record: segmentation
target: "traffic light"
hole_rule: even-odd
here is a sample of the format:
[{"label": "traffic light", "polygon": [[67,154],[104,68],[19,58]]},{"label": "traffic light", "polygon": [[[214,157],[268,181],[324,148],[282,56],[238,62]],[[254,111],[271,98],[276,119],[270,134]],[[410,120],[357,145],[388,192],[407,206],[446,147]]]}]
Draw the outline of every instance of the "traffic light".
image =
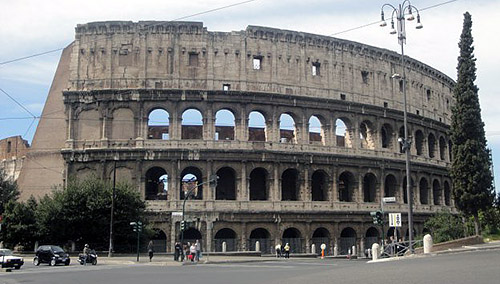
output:
[{"label": "traffic light", "polygon": [[136,222],[130,222],[130,224],[132,227],[134,232],[138,232],[138,233],[142,232],[142,222],[140,221]]},{"label": "traffic light", "polygon": [[184,231],[185,230],[186,222],[185,221],[181,221],[180,223],[180,227],[181,231]]},{"label": "traffic light", "polygon": [[374,224],[378,224],[377,218],[376,214],[377,216],[377,212],[375,211],[371,212],[370,211],[371,218],[372,216],[373,222]]},{"label": "traffic light", "polygon": [[373,211],[375,212],[370,212],[371,217],[372,217],[374,225],[375,224],[382,225],[383,223],[383,213],[380,211]]}]

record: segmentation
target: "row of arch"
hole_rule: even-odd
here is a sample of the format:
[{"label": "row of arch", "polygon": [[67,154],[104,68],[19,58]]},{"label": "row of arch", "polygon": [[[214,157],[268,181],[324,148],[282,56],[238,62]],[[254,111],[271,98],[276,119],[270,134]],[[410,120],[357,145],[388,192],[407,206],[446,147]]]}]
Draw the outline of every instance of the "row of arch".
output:
[{"label": "row of arch", "polygon": [[[395,197],[407,204],[406,178],[405,176],[400,184],[394,173],[385,175],[382,189],[381,183],[374,173],[366,173],[360,181],[362,190],[362,197],[357,200],[354,197],[359,186],[354,174],[347,170],[340,173],[335,181],[337,186],[338,201],[347,202],[378,202],[382,190],[384,197]],[[302,181],[300,172],[294,168],[288,168],[281,173],[280,180],[280,201],[295,201],[308,199],[312,201],[328,201],[334,199],[332,191],[332,180],[326,171],[320,169],[313,172],[310,177],[310,195],[301,190]],[[418,181],[418,199],[420,204],[451,205],[451,191],[450,184],[446,179],[442,182],[437,178],[430,180],[426,177],[421,177]],[[257,167],[250,171],[248,178],[249,200],[272,200],[270,191],[271,181],[270,175],[266,169],[261,167]],[[146,173],[145,196],[146,200],[163,199],[167,198],[168,183],[169,177],[166,171],[160,167],[152,167]],[[215,189],[215,200],[237,200],[237,173],[233,168],[225,166],[217,169],[218,182]],[[202,171],[198,167],[191,166],[183,169],[179,177],[180,185],[179,197],[183,200],[186,190],[186,181],[201,183],[203,179]],[[199,185],[193,195],[193,199],[203,199],[203,185]],[[413,178],[410,185],[414,186]]]}]

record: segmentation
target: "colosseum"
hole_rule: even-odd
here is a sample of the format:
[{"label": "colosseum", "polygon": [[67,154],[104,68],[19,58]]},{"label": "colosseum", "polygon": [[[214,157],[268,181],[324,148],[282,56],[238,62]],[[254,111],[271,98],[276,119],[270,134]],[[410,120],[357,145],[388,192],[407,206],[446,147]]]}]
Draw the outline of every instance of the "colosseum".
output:
[{"label": "colosseum", "polygon": [[[199,186],[193,198],[187,201],[185,218],[191,221],[184,235],[186,240],[202,239],[204,250],[220,251],[224,241],[228,251],[252,251],[258,240],[262,251],[269,253],[276,243],[290,243],[294,253],[310,253],[312,245],[327,244],[327,254],[344,254],[354,245],[361,251],[391,232],[374,225],[369,213],[380,209],[382,197],[395,197],[397,202],[385,205],[385,212],[403,212],[403,226],[397,231],[402,239],[408,234],[405,156],[398,141],[403,135],[403,81],[392,78],[394,73],[403,73],[399,53],[355,42],[325,36],[249,25],[244,31],[210,32],[201,22],[139,22],[119,21],[89,23],[76,26],[76,38],[63,52],[26,164],[19,179],[23,197],[47,193],[53,184],[63,184],[71,175],[81,178],[92,175],[111,180],[116,171],[117,180],[127,181],[136,187],[146,202],[163,251],[171,251],[180,234],[180,221],[184,195],[183,178],[195,179]],[[414,233],[421,236],[425,231],[424,222],[428,216],[444,208],[456,212],[451,196],[449,127],[451,115],[453,80],[437,70],[414,59],[406,58],[409,132],[411,137],[411,184],[414,209]],[[36,172],[28,166],[34,162],[45,167]],[[218,183],[213,187],[208,180],[218,175]]]}]

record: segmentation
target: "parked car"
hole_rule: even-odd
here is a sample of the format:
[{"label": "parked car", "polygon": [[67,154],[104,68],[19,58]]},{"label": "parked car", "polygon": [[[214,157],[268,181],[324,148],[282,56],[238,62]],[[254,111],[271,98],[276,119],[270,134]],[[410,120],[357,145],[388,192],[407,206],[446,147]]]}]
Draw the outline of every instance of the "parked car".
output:
[{"label": "parked car", "polygon": [[4,268],[11,268],[20,269],[23,264],[24,264],[24,260],[22,257],[14,256],[12,251],[9,249],[0,249],[0,259],[1,267]]},{"label": "parked car", "polygon": [[33,264],[37,266],[41,263],[47,263],[52,266],[63,263],[65,265],[70,265],[70,257],[61,247],[53,245],[42,245],[37,249],[35,258],[33,260]]}]

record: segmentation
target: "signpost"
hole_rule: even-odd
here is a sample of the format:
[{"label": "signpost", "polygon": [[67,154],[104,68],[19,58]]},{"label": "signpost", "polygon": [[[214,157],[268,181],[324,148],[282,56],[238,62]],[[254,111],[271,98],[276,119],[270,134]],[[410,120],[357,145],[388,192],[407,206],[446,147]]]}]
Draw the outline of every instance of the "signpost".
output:
[{"label": "signpost", "polygon": [[402,225],[401,217],[401,213],[389,213],[389,226],[392,227],[401,227]]}]

